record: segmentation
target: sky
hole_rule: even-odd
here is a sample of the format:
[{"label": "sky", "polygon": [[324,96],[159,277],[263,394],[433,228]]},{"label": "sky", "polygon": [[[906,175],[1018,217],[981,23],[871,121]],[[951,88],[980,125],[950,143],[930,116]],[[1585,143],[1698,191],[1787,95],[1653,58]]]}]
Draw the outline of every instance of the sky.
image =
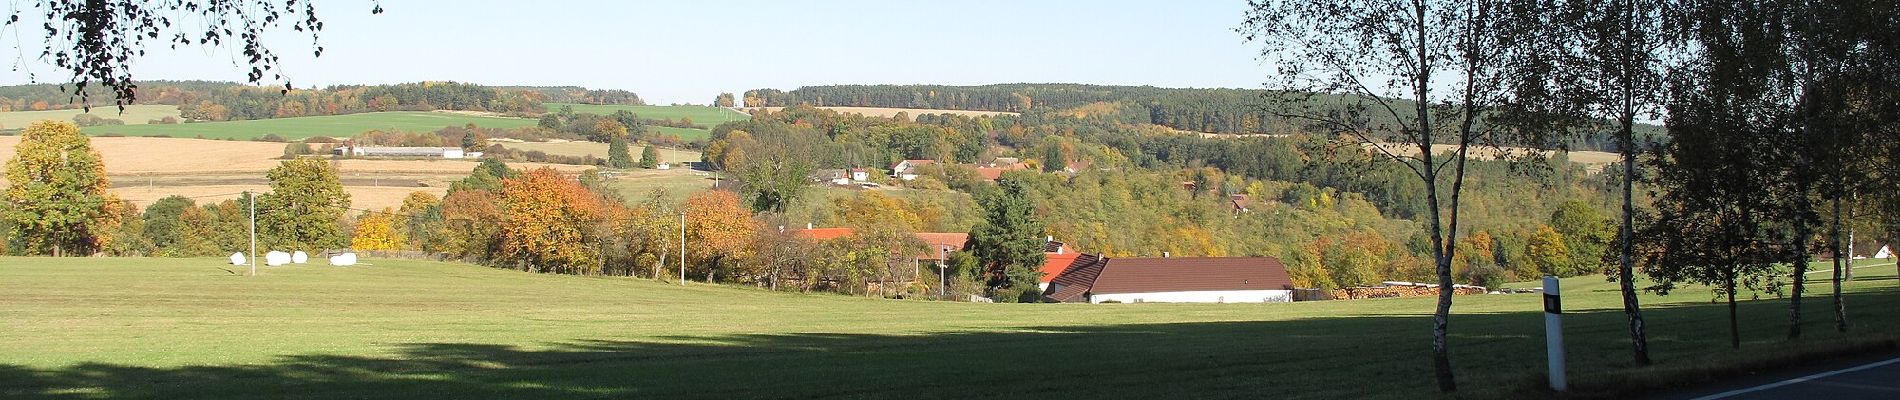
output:
[{"label": "sky", "polygon": [[[329,0],[317,2],[324,54],[313,59],[309,37],[283,28],[269,36],[291,84],[303,88],[343,84],[375,84],[449,80],[490,85],[549,85],[632,90],[651,104],[708,103],[719,93],[761,88],[794,89],[801,86],[840,84],[913,84],[1074,83],[1184,87],[1260,88],[1270,70],[1257,59],[1259,45],[1246,43],[1232,30],[1244,20],[1245,1],[738,1],[491,1],[383,0],[384,13],[372,15],[370,0]],[[193,47],[172,50],[159,43],[132,66],[135,79],[242,81],[247,70],[236,49]],[[0,76],[0,84],[65,82],[71,76],[36,59],[44,41],[30,10],[21,14],[28,29],[0,31],[0,41],[17,53]]]}]

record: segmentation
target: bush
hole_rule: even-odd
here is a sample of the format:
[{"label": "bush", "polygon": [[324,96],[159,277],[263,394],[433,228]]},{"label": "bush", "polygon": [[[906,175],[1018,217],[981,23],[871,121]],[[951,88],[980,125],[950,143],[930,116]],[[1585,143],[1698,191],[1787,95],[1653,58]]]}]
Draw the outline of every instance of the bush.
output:
[{"label": "bush", "polygon": [[289,143],[285,146],[283,154],[283,159],[293,159],[300,156],[314,154],[308,143],[295,142],[293,143]]},{"label": "bush", "polygon": [[281,143],[290,141],[288,139],[282,136],[272,133],[274,134],[268,134],[255,140],[257,141],[266,142],[276,142]]}]

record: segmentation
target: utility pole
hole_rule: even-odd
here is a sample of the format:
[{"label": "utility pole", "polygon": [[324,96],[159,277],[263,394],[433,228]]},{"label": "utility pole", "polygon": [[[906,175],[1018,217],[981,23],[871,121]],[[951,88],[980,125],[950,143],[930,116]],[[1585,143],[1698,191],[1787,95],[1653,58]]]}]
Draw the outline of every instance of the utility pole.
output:
[{"label": "utility pole", "polygon": [[680,216],[681,229],[680,230],[680,237],[681,253],[679,258],[680,262],[680,274],[681,286],[685,286],[687,281],[686,278],[686,264],[685,260],[686,256],[686,215],[684,211],[681,211]]},{"label": "utility pole", "polygon": [[255,196],[251,192],[247,190],[243,194],[248,200],[249,215],[250,259],[250,276],[256,276],[256,271],[257,258],[256,233]]}]

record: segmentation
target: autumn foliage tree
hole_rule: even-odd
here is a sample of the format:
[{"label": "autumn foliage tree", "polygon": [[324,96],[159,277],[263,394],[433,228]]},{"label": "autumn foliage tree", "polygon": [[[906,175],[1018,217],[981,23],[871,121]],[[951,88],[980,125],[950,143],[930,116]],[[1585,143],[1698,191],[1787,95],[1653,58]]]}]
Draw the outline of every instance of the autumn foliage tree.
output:
[{"label": "autumn foliage tree", "polygon": [[502,218],[499,233],[499,260],[528,271],[541,272],[597,274],[599,251],[593,226],[602,223],[606,205],[577,181],[565,177],[553,169],[544,167],[527,172],[519,177],[504,180],[501,194]]},{"label": "autumn foliage tree", "polygon": [[358,223],[350,247],[355,250],[371,251],[376,250],[396,250],[403,247],[403,237],[396,231],[393,215],[386,210],[383,212],[369,213],[358,219]]},{"label": "autumn foliage tree", "polygon": [[723,265],[728,259],[741,254],[752,235],[755,225],[748,210],[740,204],[739,198],[729,191],[704,191],[693,195],[687,199],[683,209],[686,215],[687,262],[694,267],[688,271],[689,275],[705,275],[710,282],[721,269],[730,267]]},{"label": "autumn foliage tree", "polygon": [[103,248],[120,216],[115,211],[120,200],[107,191],[109,187],[102,159],[76,125],[61,121],[40,121],[30,125],[22,132],[20,141],[15,147],[17,154],[6,163],[6,207],[0,214],[10,222],[10,236],[20,241],[28,254],[48,254],[59,256],[70,254],[89,255]]}]

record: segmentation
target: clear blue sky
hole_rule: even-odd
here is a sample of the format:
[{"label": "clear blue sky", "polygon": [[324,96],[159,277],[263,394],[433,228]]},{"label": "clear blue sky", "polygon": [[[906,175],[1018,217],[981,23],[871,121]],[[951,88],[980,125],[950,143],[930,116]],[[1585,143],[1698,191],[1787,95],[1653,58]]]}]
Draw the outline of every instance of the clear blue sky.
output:
[{"label": "clear blue sky", "polygon": [[[566,85],[633,90],[652,103],[707,103],[718,93],[765,87],[784,89],[823,84],[973,84],[1035,82],[1258,88],[1271,70],[1256,60],[1258,46],[1245,43],[1231,30],[1243,20],[1244,1],[702,1],[680,2],[608,1],[383,1],[384,14],[371,15],[368,0],[330,0],[317,3],[324,23],[322,58],[310,58],[309,38],[284,30],[273,34],[288,75],[299,88],[337,84],[452,80],[495,85]],[[244,72],[231,48],[170,50],[158,45],[133,68],[137,79],[243,80]],[[25,83],[31,70],[38,82],[63,82],[68,76],[35,60],[41,41],[39,30],[6,31],[0,40],[28,57],[17,70],[0,71],[0,83]]]}]

